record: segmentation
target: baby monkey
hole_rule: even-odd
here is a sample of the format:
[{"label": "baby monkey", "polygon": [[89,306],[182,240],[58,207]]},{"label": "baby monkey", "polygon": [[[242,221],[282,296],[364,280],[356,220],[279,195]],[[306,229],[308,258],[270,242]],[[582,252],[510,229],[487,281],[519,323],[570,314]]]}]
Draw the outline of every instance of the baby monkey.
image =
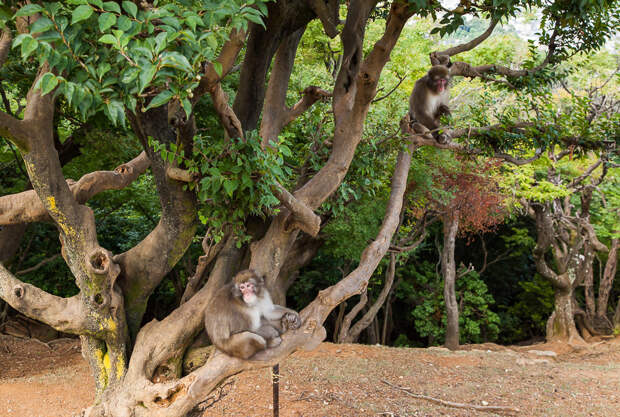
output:
[{"label": "baby monkey", "polygon": [[[449,90],[450,72],[449,68],[443,65],[433,65],[425,76],[416,81],[409,100],[410,107],[409,111],[413,122],[417,122],[432,131],[440,127],[440,117],[445,114],[450,115],[450,110],[448,106],[449,100]],[[450,139],[450,135],[446,132],[440,133],[436,131],[431,133],[438,143],[447,143]],[[413,124],[415,133],[424,133],[423,129],[417,128]]]},{"label": "baby monkey", "polygon": [[297,312],[282,306],[276,305],[272,302],[270,295],[264,284],[264,279],[253,270],[249,269],[240,272],[233,277],[233,282],[220,288],[205,311],[205,328],[212,343],[220,350],[232,356],[244,359],[252,357],[256,352],[269,348],[278,346],[281,342],[280,334],[290,329],[298,329],[301,325],[301,320]]}]

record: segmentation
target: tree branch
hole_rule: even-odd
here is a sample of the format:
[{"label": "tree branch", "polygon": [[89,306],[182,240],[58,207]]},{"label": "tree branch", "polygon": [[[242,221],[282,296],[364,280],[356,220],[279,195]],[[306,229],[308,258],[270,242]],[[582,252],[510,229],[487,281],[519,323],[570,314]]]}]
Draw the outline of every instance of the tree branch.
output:
[{"label": "tree branch", "polygon": [[[95,195],[106,190],[119,190],[125,188],[149,167],[150,161],[143,152],[128,163],[119,166],[113,171],[97,171],[84,175],[77,183],[67,180],[73,195],[79,204],[83,204]],[[35,191],[30,190],[24,192],[0,197],[0,225],[5,225],[50,220],[49,214]]]},{"label": "tree branch", "polygon": [[[411,126],[410,115],[406,114],[401,121],[400,125],[402,131],[406,134],[419,146],[430,146],[442,149],[446,149],[461,153],[476,155],[485,154],[482,150],[465,146],[452,141],[445,143],[440,143],[428,133],[431,132],[419,123],[415,123],[415,129]],[[467,137],[474,135],[478,135],[497,130],[519,130],[532,125],[528,122],[518,122],[509,127],[499,124],[475,128],[459,129],[451,130],[451,134],[452,138]],[[501,159],[516,165],[524,165],[539,159],[542,154],[543,149],[539,148],[535,150],[535,155],[530,158],[524,159],[517,158],[505,153],[496,152],[490,157]]]},{"label": "tree branch", "polygon": [[[323,26],[325,33],[331,38],[335,38],[339,32],[337,26],[340,22],[338,20],[338,2],[331,1],[327,6],[324,0],[308,0],[310,7],[316,14],[319,18]],[[331,6],[331,10],[327,8]]]},{"label": "tree branch", "polygon": [[217,72],[213,63],[209,63],[206,68],[204,75],[201,79],[199,85],[194,92],[194,96],[192,100],[193,104],[197,103],[201,96],[209,92],[230,72],[240,51],[243,47],[247,32],[233,29],[230,34],[229,39],[224,45],[218,57],[215,61],[219,63],[221,67],[221,77]]},{"label": "tree branch", "polygon": [[292,217],[292,223],[289,219],[289,226],[297,228],[307,233],[311,236],[316,237],[320,229],[321,220],[319,216],[314,213],[309,207],[298,200],[284,187],[278,183],[274,190],[274,195],[281,201],[283,205],[291,211]]},{"label": "tree branch", "polygon": [[29,317],[43,322],[60,331],[75,334],[84,334],[91,326],[86,323],[87,314],[83,307],[80,295],[69,298],[56,297],[30,284],[25,283],[16,278],[0,263],[0,297],[16,310]]},{"label": "tree branch", "polygon": [[[434,52],[430,54],[430,58],[432,65],[446,65],[447,62],[449,62],[449,57],[453,56],[460,53],[468,51],[473,49],[489,37],[492,33],[494,29],[499,22],[499,18],[494,20],[491,20],[490,24],[486,31],[476,38],[468,42],[448,49],[443,51],[438,52]],[[443,59],[442,56],[447,56],[448,60]]]},{"label": "tree branch", "polygon": [[61,254],[56,254],[52,256],[44,259],[35,265],[31,267],[16,272],[16,275],[22,275],[35,271],[40,268],[44,265],[48,263],[53,261],[61,256]]},{"label": "tree branch", "polygon": [[295,31],[282,40],[276,52],[264,100],[260,130],[263,148],[270,145],[270,143],[276,139],[281,130],[285,126],[286,114],[290,111],[286,107],[286,98],[288,86],[293,67],[297,49],[305,28],[305,26]]},{"label": "tree branch", "polygon": [[[515,70],[504,66],[493,64],[474,67],[467,63],[463,62],[454,62],[450,68],[450,72],[452,76],[463,76],[473,78],[480,78],[484,80],[501,83],[506,85],[512,89],[516,89],[510,82],[500,79],[491,78],[486,74],[497,74],[502,76],[515,78],[528,76],[545,68],[550,62],[555,52],[556,47],[555,42],[557,34],[557,25],[550,38],[546,57],[539,65],[531,69],[527,69]],[[441,60],[441,53],[436,53],[436,55],[431,54],[431,61],[436,60]]]},{"label": "tree branch", "polygon": [[244,138],[242,126],[240,121],[230,105],[228,103],[228,97],[219,83],[217,83],[209,92],[214,104],[215,109],[226,132],[230,138]]},{"label": "tree branch", "polygon": [[349,331],[349,338],[352,342],[356,340],[364,329],[368,327],[375,318],[379,310],[384,304],[392,288],[395,275],[396,255],[391,252],[389,265],[386,271],[385,279],[385,283],[376,300],[360,320],[357,321]]}]

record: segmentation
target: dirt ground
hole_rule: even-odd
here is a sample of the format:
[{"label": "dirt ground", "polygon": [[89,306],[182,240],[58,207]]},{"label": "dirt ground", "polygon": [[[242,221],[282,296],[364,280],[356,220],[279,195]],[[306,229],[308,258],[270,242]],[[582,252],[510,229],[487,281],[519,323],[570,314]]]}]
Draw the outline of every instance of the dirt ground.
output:
[{"label": "dirt ground", "polygon": [[[311,352],[297,352],[281,364],[280,417],[363,416],[487,416],[511,414],[482,412],[477,410],[450,408],[411,396],[396,387],[407,387],[413,394],[421,394],[442,400],[484,406],[506,406],[519,408],[519,416],[570,417],[589,416],[612,417],[620,415],[620,337],[578,349],[550,344],[504,347],[491,344],[465,346],[460,352],[450,352],[442,348],[416,349],[376,346],[323,344]],[[63,338],[49,344],[0,335],[0,417],[72,417],[93,401],[93,383],[87,364],[80,354],[78,341]],[[272,416],[272,393],[270,370],[262,369],[234,376],[224,386],[220,399],[204,411],[204,416]]]}]

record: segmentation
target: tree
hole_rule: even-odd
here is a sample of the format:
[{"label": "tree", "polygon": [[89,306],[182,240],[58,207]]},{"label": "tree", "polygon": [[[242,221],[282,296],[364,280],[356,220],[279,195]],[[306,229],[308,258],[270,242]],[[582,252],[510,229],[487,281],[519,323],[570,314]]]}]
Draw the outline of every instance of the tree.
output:
[{"label": "tree", "polygon": [[[484,233],[503,221],[504,213],[503,203],[505,199],[491,174],[497,167],[497,163],[493,161],[481,162],[457,158],[454,164],[443,164],[435,167],[434,181],[438,184],[439,195],[427,197],[429,208],[436,211],[441,216],[443,224],[443,247],[441,251],[441,271],[444,281],[444,299],[446,308],[447,322],[445,344],[449,349],[456,350],[459,345],[459,309],[456,297],[455,284],[457,277],[457,271],[454,254],[456,237],[458,233],[464,234],[472,232]],[[471,271],[467,269],[459,273],[459,277]]]},{"label": "tree", "polygon": [[[597,312],[594,293],[594,261],[596,252],[609,252],[609,248],[600,241],[591,222],[591,209],[594,191],[603,181],[608,173],[609,165],[606,154],[592,164],[579,175],[564,177],[561,172],[567,173],[571,170],[560,169],[559,162],[570,154],[569,152],[551,153],[545,177],[540,176],[534,190],[530,190],[529,211],[536,222],[537,236],[537,244],[533,252],[538,272],[550,281],[555,290],[555,308],[547,324],[547,339],[574,342],[583,341],[575,323],[579,324],[581,334],[589,336],[601,332],[610,333],[612,326],[607,314],[607,302],[615,274],[614,266],[616,254],[609,254],[608,265],[599,286],[599,301],[601,305]],[[575,289],[582,284],[585,288],[586,312],[581,308],[575,298]],[[590,178],[597,168],[603,167],[597,178]],[[613,237],[611,247],[611,251],[617,251],[617,244]],[[617,213],[611,213],[617,223]],[[597,317],[600,324],[593,324]],[[552,258],[547,256],[550,251]]]},{"label": "tree", "polygon": [[[181,357],[203,326],[203,313],[215,291],[238,270],[249,266],[265,276],[277,299],[283,298],[290,273],[307,257],[293,257],[320,231],[321,219],[315,212],[341,185],[363,137],[364,125],[384,68],[407,20],[414,15],[429,16],[445,13],[437,32],[451,33],[463,23],[463,13],[488,13],[492,22],[488,30],[470,43],[433,54],[431,62],[445,62],[449,57],[475,47],[490,35],[498,21],[538,2],[502,1],[492,6],[471,4],[449,12],[436,2],[396,2],[386,4],[371,0],[351,1],[341,7],[340,1],[160,1],[77,1],[3,6],[0,63],[6,72],[29,83],[25,97],[15,85],[11,105],[0,113],[0,134],[15,146],[23,159],[33,190],[0,197],[0,225],[49,221],[57,227],[63,255],[80,292],[71,298],[61,298],[20,280],[8,269],[0,264],[0,296],[15,309],[63,331],[80,335],[84,352],[96,380],[96,403],[85,412],[89,416],[182,416],[190,412],[226,377],[243,370],[275,364],[298,348],[311,348],[325,338],[324,321],[332,309],[345,299],[362,292],[388,247],[398,224],[413,150],[423,145],[437,146],[430,138],[413,134],[404,121],[385,214],[375,240],[366,247],[356,268],[336,284],[322,291],[301,313],[303,327],[285,335],[282,345],[244,361],[215,352],[205,365],[187,375],[181,375]],[[464,62],[454,62],[454,74],[479,78],[517,89],[544,80],[546,66],[558,63],[572,52],[601,46],[617,23],[613,1],[590,1],[576,5],[559,2],[544,5],[541,42],[548,44],[548,53],[539,63],[534,53],[527,69],[515,70],[492,64],[474,67]],[[122,253],[113,253],[99,244],[94,214],[86,202],[100,191],[125,188],[150,167],[161,206],[161,219],[142,241]],[[144,151],[112,171],[101,170],[83,175],[77,182],[66,180],[54,139],[60,125],[80,126],[102,123],[103,114],[120,135],[131,134]],[[310,20],[319,19],[327,36],[340,36],[342,56],[333,85],[305,87],[297,103],[287,102],[287,92],[298,45]],[[181,305],[162,320],[142,324],[148,299],[166,274],[177,264],[195,237],[199,219],[210,226],[215,245],[205,244],[202,272],[209,274],[205,285],[197,274]],[[315,104],[330,98],[333,130],[325,158],[316,170],[279,138],[284,129]],[[454,137],[473,138],[480,145],[489,144],[489,132],[516,134],[531,142],[531,126],[516,120],[508,125],[456,129]],[[371,19],[386,16],[384,33],[373,44],[365,44],[365,30]],[[445,147],[470,154],[484,151],[456,141]],[[509,159],[514,143],[506,142],[491,153]]]}]

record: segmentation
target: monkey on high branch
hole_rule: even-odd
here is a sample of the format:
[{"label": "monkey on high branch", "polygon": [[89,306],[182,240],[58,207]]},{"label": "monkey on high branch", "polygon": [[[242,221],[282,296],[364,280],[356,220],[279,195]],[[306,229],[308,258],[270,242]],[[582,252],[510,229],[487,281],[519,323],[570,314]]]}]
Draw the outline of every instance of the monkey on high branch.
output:
[{"label": "monkey on high branch", "polygon": [[248,359],[261,350],[278,346],[281,342],[280,334],[290,329],[298,329],[301,325],[301,319],[296,311],[274,304],[262,278],[254,271],[249,269],[240,272],[233,277],[233,282],[224,286],[217,291],[205,312],[205,328],[212,343],[220,350],[232,356],[244,359]]},{"label": "monkey on high branch", "polygon": [[409,111],[416,133],[424,133],[425,129],[416,128],[415,123],[419,123],[429,130],[434,131],[432,134],[438,143],[446,143],[450,140],[450,136],[448,132],[438,132],[437,130],[440,126],[440,119],[443,114],[450,115],[450,110],[448,106],[449,100],[449,92],[450,70],[447,66],[441,65],[433,65],[425,76],[416,81],[409,100]]}]

